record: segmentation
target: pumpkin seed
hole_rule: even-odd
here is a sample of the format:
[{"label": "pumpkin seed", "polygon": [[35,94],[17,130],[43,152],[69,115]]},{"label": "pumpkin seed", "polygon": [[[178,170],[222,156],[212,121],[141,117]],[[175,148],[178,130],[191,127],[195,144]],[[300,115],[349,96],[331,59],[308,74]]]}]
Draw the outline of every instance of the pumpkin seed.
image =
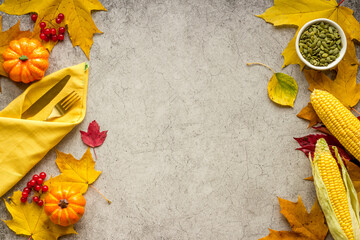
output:
[{"label": "pumpkin seed", "polygon": [[306,29],[300,37],[299,46],[300,51],[304,58],[311,64],[315,66],[326,66],[337,59],[340,55],[340,51],[342,48],[342,44],[340,35],[335,27],[327,23],[323,22],[317,22]]}]

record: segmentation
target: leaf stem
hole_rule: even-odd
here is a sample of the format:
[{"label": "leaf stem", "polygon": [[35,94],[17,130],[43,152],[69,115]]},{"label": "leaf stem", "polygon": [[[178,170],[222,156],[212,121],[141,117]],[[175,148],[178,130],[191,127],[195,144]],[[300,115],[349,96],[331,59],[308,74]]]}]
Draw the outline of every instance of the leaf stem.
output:
[{"label": "leaf stem", "polygon": [[92,185],[88,185],[91,187],[105,199],[108,203],[110,205],[112,202],[108,199],[99,191]]},{"label": "leaf stem", "polygon": [[265,64],[257,62],[252,62],[254,63],[247,63],[247,66],[256,65],[260,65],[265,67],[269,69],[275,74],[275,72],[272,68]]},{"label": "leaf stem", "polygon": [[31,234],[28,240],[31,240],[32,236]]},{"label": "leaf stem", "polygon": [[97,159],[97,155],[94,147],[93,149],[95,157],[96,161]]},{"label": "leaf stem", "polygon": [[339,6],[345,1],[343,0],[337,5]]}]

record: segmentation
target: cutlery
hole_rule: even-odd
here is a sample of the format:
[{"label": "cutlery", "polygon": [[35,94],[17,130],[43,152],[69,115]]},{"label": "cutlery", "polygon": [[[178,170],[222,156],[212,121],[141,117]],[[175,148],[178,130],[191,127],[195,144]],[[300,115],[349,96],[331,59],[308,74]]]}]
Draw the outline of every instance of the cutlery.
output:
[{"label": "cutlery", "polygon": [[62,79],[50,89],[41,97],[26,110],[26,111],[22,113],[21,117],[22,119],[26,119],[34,116],[39,112],[57,96],[65,86],[71,77],[70,75],[67,75]]},{"label": "cutlery", "polygon": [[63,116],[73,105],[81,99],[81,97],[74,91],[73,91],[66,96],[59,102],[56,104],[48,118],[45,120],[48,120],[52,118],[59,117]]}]

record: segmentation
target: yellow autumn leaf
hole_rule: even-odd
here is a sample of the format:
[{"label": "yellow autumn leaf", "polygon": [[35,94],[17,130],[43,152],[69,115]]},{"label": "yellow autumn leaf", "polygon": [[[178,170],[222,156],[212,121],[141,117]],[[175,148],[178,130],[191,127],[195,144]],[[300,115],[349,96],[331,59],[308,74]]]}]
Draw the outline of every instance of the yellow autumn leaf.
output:
[{"label": "yellow autumn leaf", "polygon": [[288,75],[283,73],[276,73],[273,69],[266,65],[261,63],[247,63],[248,66],[253,65],[261,65],[269,69],[273,72],[273,75],[270,80],[268,84],[268,94],[270,99],[274,102],[283,106],[288,106],[292,107],[297,95],[298,89],[297,83],[296,83],[295,79]]},{"label": "yellow autumn leaf", "polygon": [[[338,68],[336,78],[333,80],[328,77],[325,73],[319,71],[311,70],[304,70],[305,75],[306,79],[309,84],[309,90],[312,91],[315,89],[324,90],[332,94],[344,104],[348,108],[352,108],[359,102],[360,98],[360,84],[357,84],[357,79],[358,65],[351,65],[344,61],[342,61],[338,64]],[[302,109],[297,116],[306,120],[310,121],[309,128],[317,123],[321,122],[319,118],[310,103]]]},{"label": "yellow autumn leaf", "polygon": [[95,163],[92,156],[89,147],[80,160],[75,159],[71,154],[66,154],[60,151],[56,151],[57,155],[56,163],[61,173],[59,176],[49,179],[51,180],[46,181],[50,188],[62,183],[70,183],[78,187],[82,194],[87,191],[89,185],[93,183],[98,178],[102,171],[95,170]]},{"label": "yellow autumn leaf", "polygon": [[333,95],[338,99],[348,108],[354,107],[360,99],[360,84],[357,84],[357,79],[358,65],[349,65],[342,61],[338,65],[338,69],[336,77],[334,80],[330,79],[325,73],[313,70],[304,70],[305,75],[306,79],[309,84],[309,90],[312,91],[315,89],[321,90],[325,90]]},{"label": "yellow autumn leaf", "polygon": [[50,221],[50,220],[46,214],[43,207],[39,207],[35,202],[29,203],[23,203],[19,200],[22,196],[21,191],[15,191],[9,201],[4,200],[7,210],[9,211],[13,218],[12,220],[4,220],[7,226],[17,234],[22,235],[30,236],[33,240],[55,240],[59,237],[65,235],[77,233],[76,232],[73,227],[74,226],[64,227],[57,225]]},{"label": "yellow autumn leaf", "polygon": [[295,79],[288,75],[283,73],[274,73],[268,84],[268,93],[271,100],[278,104],[285,106],[289,106],[293,107],[293,104],[296,98],[298,90],[298,87],[296,82]]},{"label": "yellow autumn leaf", "polygon": [[[10,14],[17,15],[21,15],[35,12],[39,14],[33,31],[33,37],[41,41],[39,36],[41,30],[39,24],[41,22],[45,22],[48,27],[61,26],[67,26],[70,38],[74,47],[79,45],[89,59],[90,49],[93,43],[93,35],[96,33],[102,33],[96,26],[91,16],[91,11],[98,10],[107,11],[98,0],[71,0],[73,1],[61,0],[5,0],[1,6],[0,4],[0,11]],[[43,40],[44,45],[50,52],[56,43],[57,42],[50,41],[46,43]],[[63,13],[65,17],[62,23],[58,24],[56,23],[56,19],[59,13]]]},{"label": "yellow autumn leaf", "polygon": [[4,71],[3,67],[3,63],[4,61],[2,53],[9,47],[9,43],[13,40],[16,40],[25,37],[30,37],[32,32],[28,31],[21,31],[19,25],[20,27],[20,21],[5,32],[1,32],[1,20],[2,16],[0,16],[0,75],[7,77],[9,75]]},{"label": "yellow autumn leaf", "polygon": [[299,64],[303,69],[304,65],[298,57],[295,50],[295,40],[299,30],[305,23],[317,18],[327,18],[339,24],[347,36],[348,40],[348,46],[347,53],[343,59],[351,64],[359,64],[356,57],[354,43],[350,40],[355,40],[360,41],[360,24],[354,17],[351,9],[338,5],[336,0],[302,0],[292,1],[290,5],[288,0],[274,0],[274,6],[268,9],[262,14],[257,16],[262,18],[267,22],[274,24],[274,26],[278,26],[291,25],[299,28],[298,30],[282,54],[284,57],[284,67],[290,64]]}]

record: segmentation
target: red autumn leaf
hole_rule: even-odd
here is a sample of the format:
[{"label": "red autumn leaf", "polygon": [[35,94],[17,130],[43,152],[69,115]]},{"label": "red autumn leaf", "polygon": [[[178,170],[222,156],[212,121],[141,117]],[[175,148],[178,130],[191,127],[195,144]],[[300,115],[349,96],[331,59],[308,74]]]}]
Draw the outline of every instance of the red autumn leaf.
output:
[{"label": "red autumn leaf", "polygon": [[302,147],[295,149],[304,152],[307,158],[310,152],[312,157],[314,156],[315,148],[316,143],[318,139],[323,138],[325,139],[328,144],[333,155],[335,158],[335,152],[332,147],[335,146],[338,148],[338,151],[342,159],[350,161],[352,159],[349,155],[345,150],[345,149],[335,137],[331,135],[321,134],[311,134],[306,136],[298,138],[294,138],[299,144]]},{"label": "red autumn leaf", "polygon": [[[100,132],[100,128],[97,122],[94,120],[89,124],[87,132],[81,131],[81,137],[84,143],[89,146],[93,148],[97,147],[103,144],[107,136],[107,132],[109,131],[104,131]],[[95,151],[94,151],[96,158],[97,158]]]},{"label": "red autumn leaf", "polygon": [[323,124],[316,126],[311,127],[314,129],[320,132],[324,133],[328,135],[332,135],[325,126],[326,125],[321,125]]}]

